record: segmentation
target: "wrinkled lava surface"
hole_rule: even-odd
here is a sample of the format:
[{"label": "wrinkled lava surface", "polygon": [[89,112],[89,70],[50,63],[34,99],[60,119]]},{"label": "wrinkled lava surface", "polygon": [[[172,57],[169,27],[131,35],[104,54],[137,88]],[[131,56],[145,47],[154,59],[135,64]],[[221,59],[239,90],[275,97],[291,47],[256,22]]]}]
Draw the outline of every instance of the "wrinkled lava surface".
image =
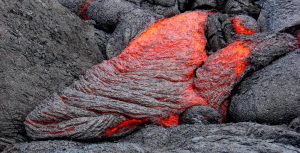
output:
[{"label": "wrinkled lava surface", "polygon": [[[87,71],[85,75],[68,87],[47,99],[27,116],[25,123],[28,135],[34,139],[57,138],[90,139],[119,136],[128,133],[143,124],[157,124],[167,127],[179,125],[179,115],[190,107],[198,105],[212,107],[224,116],[224,122],[226,116],[227,108],[226,100],[234,86],[242,77],[248,66],[247,58],[251,56],[251,50],[252,42],[239,40],[233,42],[225,48],[207,58],[206,51],[205,25],[209,12],[195,11],[178,15],[174,17],[161,20],[149,28],[137,38],[118,56],[102,63],[95,65]],[[239,21],[234,19],[235,31],[241,34],[252,34],[255,32],[247,30]]]}]

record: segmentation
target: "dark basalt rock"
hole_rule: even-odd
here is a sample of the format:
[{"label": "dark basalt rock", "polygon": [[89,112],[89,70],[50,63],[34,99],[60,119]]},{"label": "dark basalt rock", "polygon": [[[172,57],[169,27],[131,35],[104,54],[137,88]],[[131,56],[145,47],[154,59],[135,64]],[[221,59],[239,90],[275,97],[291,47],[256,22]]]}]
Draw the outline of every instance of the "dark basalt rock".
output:
[{"label": "dark basalt rock", "polygon": [[29,143],[24,143],[16,144],[12,147],[6,149],[3,153],[17,152],[26,152],[30,153],[37,152],[47,152],[45,153],[60,152],[68,153],[75,152],[81,153],[86,152],[107,152],[111,153],[118,152],[135,152],[139,153],[150,152],[197,152],[201,153],[214,152],[230,152],[234,153],[263,152],[271,152],[296,153],[300,152],[300,134],[290,130],[284,126],[271,126],[252,123],[238,123],[236,124],[228,124],[218,125],[214,124],[206,125],[201,125],[197,124],[193,125],[183,125],[166,129],[162,127],[152,126],[147,127],[138,132],[131,135],[114,143],[108,142],[90,144],[68,141],[36,141]]},{"label": "dark basalt rock", "polygon": [[24,143],[16,144],[12,147],[5,150],[3,153],[37,153],[35,152],[49,153],[96,153],[94,152],[101,153],[118,153],[122,152],[127,153],[144,153],[145,151],[140,145],[131,143],[110,143],[92,144],[82,143],[70,141],[60,141],[57,140],[53,141],[36,141],[29,143]]},{"label": "dark basalt rock", "polygon": [[232,41],[235,34],[234,29],[229,18],[229,15],[225,14],[218,13],[216,14],[210,14],[207,21],[206,28],[206,37],[208,41],[207,48],[208,54],[212,54],[218,50],[225,47],[228,43]]},{"label": "dark basalt rock", "polygon": [[24,120],[27,114],[43,99],[47,97],[53,92],[58,90],[68,85],[88,68],[94,64],[102,61],[102,56],[95,42],[94,29],[81,21],[77,16],[73,15],[70,11],[63,7],[57,2],[53,0],[21,0],[17,1],[5,0],[0,0],[0,7],[0,65],[0,102],[0,151],[8,144],[25,140]]},{"label": "dark basalt rock", "polygon": [[106,46],[110,37],[111,37],[111,34],[110,34],[106,32],[101,30],[95,29],[95,37],[96,43],[100,51],[101,51],[104,58],[104,59],[108,59],[108,57],[106,53]]},{"label": "dark basalt rock", "polygon": [[[286,1],[278,0],[264,0],[266,1],[261,1],[262,9],[258,19],[258,22],[262,30],[270,32],[275,32],[289,30],[289,29],[295,31],[295,30],[300,28],[300,1],[298,0],[290,0]],[[294,29],[292,28],[295,27]]]},{"label": "dark basalt rock", "polygon": [[[253,48],[252,56],[248,59],[248,62],[252,65],[249,71],[255,71],[260,69],[270,64],[277,59],[283,56],[287,53],[291,52],[297,49],[298,47],[297,39],[291,35],[286,33],[277,33],[273,34],[267,33],[259,33],[254,35],[248,36],[242,36],[240,37],[244,37],[245,40],[250,40],[254,42],[256,44]],[[263,53],[268,53],[266,54],[261,54]],[[288,52],[286,51],[289,50]]]},{"label": "dark basalt rock", "polygon": [[180,123],[183,124],[216,124],[221,122],[222,121],[222,117],[220,113],[214,109],[210,107],[200,106],[195,106],[188,109],[184,112],[182,114],[180,118]]},{"label": "dark basalt rock", "polygon": [[[133,10],[128,13],[121,15],[123,16],[118,18],[120,19],[119,23],[109,39],[106,48],[106,52],[107,56],[109,59],[113,57],[115,57],[121,53],[123,49],[125,49],[131,41],[132,41],[137,37],[150,26],[156,22],[160,17],[150,13],[146,13],[146,12],[140,9],[135,9],[137,10]],[[98,12],[96,8],[94,11]]]},{"label": "dark basalt rock", "polygon": [[300,56],[300,49],[285,56],[274,62],[270,65],[256,72],[251,76],[247,78],[243,81],[238,89],[236,94],[232,98],[230,108],[230,116],[233,121],[253,121],[274,124],[278,124],[289,123],[293,119],[300,115],[300,110],[299,112],[300,104],[300,85],[300,62],[299,64]]},{"label": "dark basalt rock", "polygon": [[290,130],[286,127],[274,126],[270,126],[253,123],[238,123],[234,124],[228,124],[192,125],[183,125],[166,129],[159,127],[152,126],[152,127],[145,128],[121,141],[139,144],[148,151],[167,152],[178,152],[182,151],[193,152],[249,152],[253,151],[262,152],[268,150],[268,152],[285,152],[292,151],[299,152],[300,134]]},{"label": "dark basalt rock", "polygon": [[178,5],[177,0],[126,0],[133,3],[138,6],[142,9],[145,10],[149,10],[157,14],[161,15],[165,17],[170,17],[180,13]]},{"label": "dark basalt rock", "polygon": [[216,0],[196,0],[188,2],[190,3],[189,5],[190,9],[209,9],[216,8],[218,5],[218,1]]},{"label": "dark basalt rock", "polygon": [[293,129],[297,132],[300,133],[300,116],[296,118],[292,120],[292,121],[289,125],[289,127]]},{"label": "dark basalt rock", "polygon": [[256,2],[259,0],[226,0],[228,1],[220,0],[178,0],[178,4],[179,10],[183,12],[184,11],[199,9],[200,10],[216,10],[223,13],[236,15],[240,15],[242,14],[251,16],[255,18],[259,17],[260,9],[260,5]]},{"label": "dark basalt rock", "polygon": [[260,32],[257,23],[255,19],[249,16],[245,15],[236,15],[236,16],[225,14],[220,13],[216,13],[214,14],[210,14],[207,21],[206,28],[206,37],[208,41],[206,48],[209,55],[213,54],[215,52],[220,49],[224,48],[226,46],[230,43],[238,38],[237,35],[249,35]]},{"label": "dark basalt rock", "polygon": [[151,2],[151,0],[147,0],[149,1],[143,1],[139,6],[144,10],[149,10],[157,14],[161,15],[165,17],[170,17],[180,13],[179,6],[178,8],[178,3],[174,3],[176,2],[172,0],[164,0],[162,1],[158,0],[154,0],[157,2]]},{"label": "dark basalt rock", "polygon": [[[107,43],[105,54],[109,59],[118,55],[126,48],[128,44],[147,28],[154,23],[163,16],[155,13],[147,9],[140,8],[142,2],[135,1],[117,0],[109,0],[93,1],[89,1],[85,2],[81,0],[58,0],[62,5],[68,8],[73,12],[82,17],[86,19],[93,20],[96,22],[96,28],[103,30],[107,32],[112,32]],[[82,8],[86,6],[86,10]],[[151,6],[150,8],[155,8]]]},{"label": "dark basalt rock", "polygon": [[255,18],[257,18],[259,15],[261,9],[259,4],[256,2],[259,0],[228,0],[226,3],[224,8],[224,12],[230,14],[242,14],[251,16]]}]

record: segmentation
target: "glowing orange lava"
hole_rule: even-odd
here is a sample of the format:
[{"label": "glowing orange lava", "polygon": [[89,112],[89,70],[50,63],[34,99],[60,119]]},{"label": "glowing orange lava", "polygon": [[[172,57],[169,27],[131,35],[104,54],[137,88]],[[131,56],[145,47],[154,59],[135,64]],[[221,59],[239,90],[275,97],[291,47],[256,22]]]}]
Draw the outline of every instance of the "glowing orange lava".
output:
[{"label": "glowing orange lava", "polygon": [[[206,21],[207,17],[210,12],[191,12],[176,16],[172,18],[161,20],[149,28],[135,40],[115,59],[120,58],[122,63],[117,62],[114,60],[109,61],[116,65],[122,73],[127,73],[137,71],[140,69],[144,69],[144,63],[136,62],[129,62],[135,59],[140,59],[155,60],[168,57],[168,60],[176,60],[177,56],[190,58],[185,61],[186,65],[180,67],[186,67],[192,65],[199,67],[207,58],[205,49],[206,39],[204,34]],[[252,54],[249,46],[251,42],[236,41],[220,51],[215,55],[221,55],[220,58],[214,58],[214,64],[220,64],[226,69],[233,69],[236,74],[236,80],[231,80],[234,82],[238,81],[243,74],[247,66],[247,58]],[[184,96],[179,103],[185,102],[189,103],[180,109],[184,110],[192,106],[199,105],[206,106],[210,105],[211,101],[210,99],[205,99],[196,93],[202,92],[196,88],[191,84],[185,91]],[[159,123],[156,123],[167,127],[179,125],[179,113],[171,112],[170,113],[168,118],[159,118]],[[136,120],[132,120],[130,119],[111,129],[104,135],[107,136],[111,135],[125,126],[131,126],[132,121],[136,126],[136,123],[141,124],[146,121]],[[195,74],[194,68],[189,70],[188,74],[179,79],[184,81],[192,80]],[[192,46],[186,46],[183,37],[188,37],[192,37],[194,42]],[[243,25],[239,24],[239,29],[243,29],[241,33],[253,34],[255,32],[244,30],[246,29]],[[174,37],[178,37],[178,40],[174,42],[174,38],[170,42],[166,36]],[[189,32],[192,29],[199,29],[191,36]],[[225,103],[221,108],[226,114],[227,108]],[[181,52],[174,54],[177,48],[180,48]],[[185,25],[183,21],[189,21],[189,23]],[[177,80],[169,80],[173,82]],[[234,21],[236,23],[240,23],[235,21]]]},{"label": "glowing orange lava", "polygon": [[[194,76],[194,70],[191,66],[199,67],[207,58],[205,49],[206,39],[204,34],[206,21],[208,14],[207,12],[191,12],[175,16],[176,17],[161,20],[149,28],[130,44],[128,46],[117,58],[121,59],[122,63],[116,60],[109,61],[116,65],[122,73],[127,73],[137,71],[140,69],[144,69],[144,64],[137,61],[132,63],[132,59],[145,59],[149,61],[152,61],[166,58],[169,62],[173,60],[175,61],[181,58],[185,60],[180,67],[187,67],[189,71],[186,75],[180,76],[179,80],[188,81]],[[186,95],[183,100],[188,102],[189,104],[184,107],[186,108],[203,103],[206,103],[202,98],[195,95],[191,88],[186,89]],[[162,118],[158,117],[159,123],[165,127],[174,126],[179,124],[179,114],[171,112],[168,118]],[[125,122],[113,129],[116,130],[126,125],[129,122]],[[114,130],[110,130],[104,135],[109,135]],[[186,38],[193,40],[187,42]],[[181,52],[176,52],[180,47]],[[170,35],[171,39],[165,37]],[[177,80],[169,80],[173,82]],[[191,41],[193,45],[190,45]],[[139,120],[138,122],[144,122]]]},{"label": "glowing orange lava", "polygon": [[130,131],[141,125],[146,123],[147,121],[148,123],[148,119],[139,120],[137,119],[130,119],[122,122],[118,125],[114,127],[107,129],[103,135],[102,133],[102,137],[112,137],[112,136],[120,134],[125,133],[128,131]]},{"label": "glowing orange lava", "polygon": [[[161,20],[154,24],[129,44],[127,48],[118,56],[93,66],[86,74],[77,81],[70,87],[50,99],[45,107],[41,107],[40,110],[34,110],[26,119],[25,123],[28,129],[33,133],[37,133],[37,138],[54,137],[61,137],[59,138],[71,137],[78,138],[78,133],[91,132],[95,132],[100,138],[118,136],[127,133],[144,124],[151,123],[167,127],[179,125],[179,115],[189,108],[196,105],[211,107],[219,111],[225,120],[228,107],[227,99],[235,84],[240,80],[248,66],[247,58],[251,55],[251,50],[252,42],[239,40],[233,42],[226,47],[207,57],[205,48],[207,41],[205,35],[205,30],[207,18],[211,12],[205,12],[195,11],[178,15],[174,17]],[[254,32],[244,27],[239,20],[233,19],[233,23],[238,34],[254,34]],[[81,12],[85,14],[90,1],[87,0]],[[84,124],[90,121],[89,128],[94,128],[88,132]],[[78,123],[70,125],[73,127],[66,126],[70,120],[74,123]],[[98,118],[95,123],[93,117]],[[81,117],[85,119],[77,119]],[[83,135],[83,139],[87,138]]]},{"label": "glowing orange lava", "polygon": [[247,29],[242,23],[240,19],[236,18],[233,18],[232,21],[234,28],[237,34],[251,35],[256,33],[254,32],[256,31],[250,30],[252,29]]},{"label": "glowing orange lava", "polygon": [[230,66],[234,65],[237,78],[238,79],[240,79],[246,68],[247,64],[247,58],[251,55],[251,51],[249,46],[247,45],[250,45],[250,42],[246,43],[242,41],[235,41],[225,48],[220,51],[222,53],[219,53],[225,55],[229,55],[229,56],[222,57],[219,61],[216,62],[220,62],[224,63],[224,67],[225,65],[226,67],[227,63],[232,63]]}]

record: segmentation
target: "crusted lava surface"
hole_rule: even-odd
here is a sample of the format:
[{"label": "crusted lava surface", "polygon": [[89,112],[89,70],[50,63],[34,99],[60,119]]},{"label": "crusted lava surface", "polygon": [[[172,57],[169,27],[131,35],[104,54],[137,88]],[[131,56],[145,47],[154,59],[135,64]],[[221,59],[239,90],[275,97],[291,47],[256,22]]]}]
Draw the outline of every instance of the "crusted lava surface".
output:
[{"label": "crusted lava surface", "polygon": [[[223,116],[222,122],[226,120],[227,100],[235,84],[238,83],[252,65],[248,61],[256,44],[250,40],[236,40],[207,58],[205,47],[206,46],[205,29],[208,12],[195,11],[178,15],[174,17],[161,20],[150,27],[131,43],[119,56],[95,65],[87,71],[85,75],[68,87],[47,99],[27,116],[25,123],[28,136],[34,139],[66,138],[83,140],[104,138],[120,136],[132,131],[141,125],[151,123],[167,127],[179,125],[179,115],[192,106],[205,106],[213,108]],[[245,27],[235,18],[236,32],[242,34],[253,34],[254,32]],[[271,52],[261,52],[258,56],[265,56]]]}]

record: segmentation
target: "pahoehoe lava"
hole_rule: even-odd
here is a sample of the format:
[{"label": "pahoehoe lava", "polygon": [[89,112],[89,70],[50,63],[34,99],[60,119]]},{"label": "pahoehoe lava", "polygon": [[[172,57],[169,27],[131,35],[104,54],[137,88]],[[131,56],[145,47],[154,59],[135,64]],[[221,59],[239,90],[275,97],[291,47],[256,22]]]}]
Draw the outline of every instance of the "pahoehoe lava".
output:
[{"label": "pahoehoe lava", "polygon": [[[256,66],[253,62],[248,62],[252,55],[265,57],[276,55],[269,52],[255,48],[257,42],[245,39],[236,40],[214,54],[208,57],[205,48],[207,42],[204,34],[206,22],[209,12],[195,11],[181,14],[171,18],[162,19],[150,27],[132,42],[128,46],[119,56],[95,65],[70,86],[46,99],[34,110],[27,117],[25,123],[28,136],[34,139],[42,139],[65,138],[83,140],[120,136],[132,131],[141,125],[151,123],[167,127],[179,125],[179,115],[189,108],[195,106],[204,106],[213,108],[219,112],[223,118],[220,122],[225,122],[228,106],[227,99],[235,85],[242,79],[246,72]],[[233,19],[237,34],[254,34],[254,32],[244,27],[238,20]],[[296,48],[297,40],[287,49],[283,54]]]}]

